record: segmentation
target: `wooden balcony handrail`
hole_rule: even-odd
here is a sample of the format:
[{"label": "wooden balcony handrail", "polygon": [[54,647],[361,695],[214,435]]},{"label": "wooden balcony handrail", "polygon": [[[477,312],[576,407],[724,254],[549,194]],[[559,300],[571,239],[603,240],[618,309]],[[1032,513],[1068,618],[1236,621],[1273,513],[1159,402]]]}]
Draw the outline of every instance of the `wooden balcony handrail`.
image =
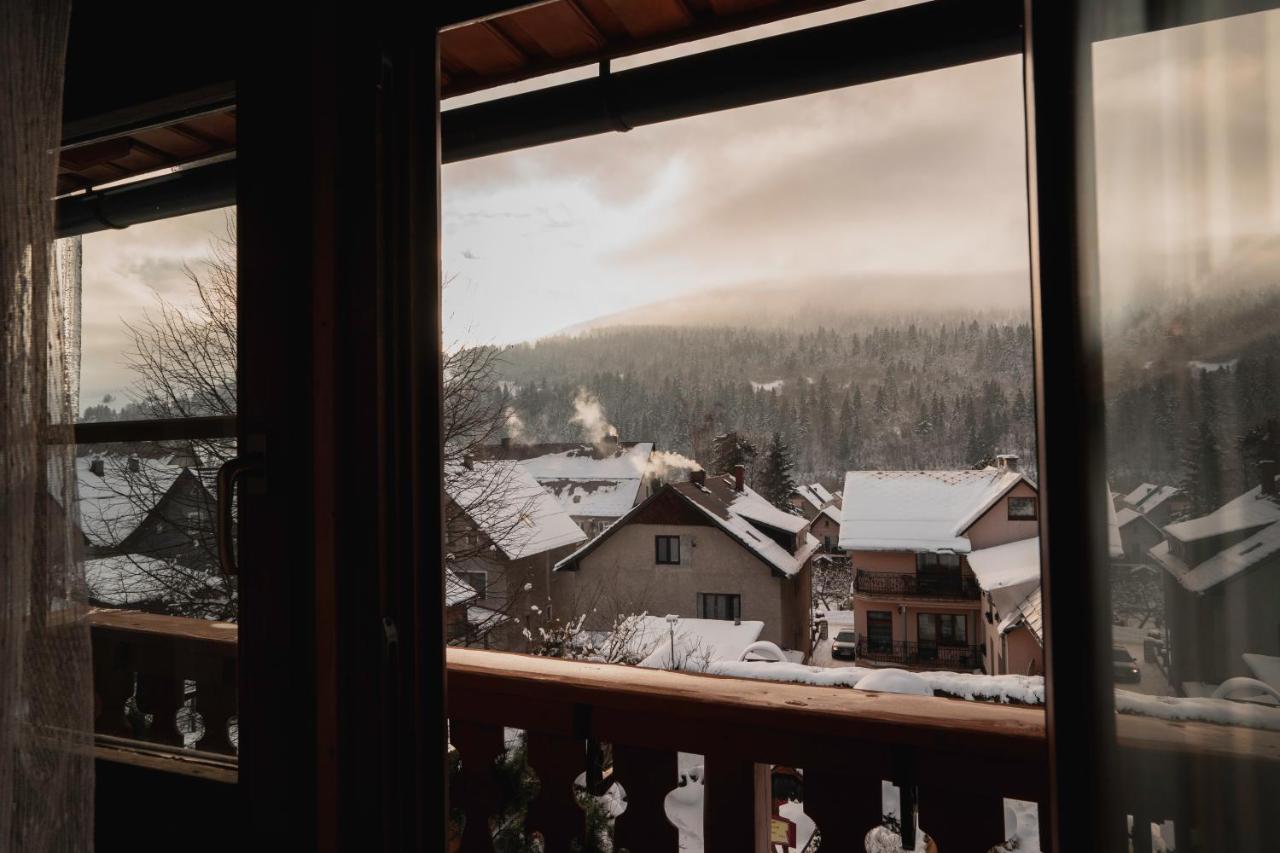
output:
[{"label": "wooden balcony handrail", "polygon": [[[944,852],[983,851],[1004,840],[1003,798],[1047,802],[1047,748],[1043,709],[1029,707],[645,669],[461,648],[447,649],[450,738],[462,762],[450,797],[464,817],[456,841],[461,852],[493,851],[488,821],[502,809],[493,763],[506,753],[505,730],[525,730],[529,765],[540,779],[539,792],[527,811],[526,826],[543,834],[549,850],[568,850],[585,826],[575,778],[599,769],[600,743],[609,745],[609,779],[625,788],[628,809],[616,821],[617,846],[674,853],[676,831],[666,820],[663,803],[676,782],[676,754],[682,752],[704,755],[704,844],[708,853],[757,850],[762,826],[767,828],[769,766],[797,767],[803,771],[805,811],[819,824],[824,846],[857,850],[868,829],[879,824],[881,779],[899,785],[903,804]],[[237,628],[231,625],[124,611],[97,611],[91,614],[96,690],[102,710],[135,699],[142,711],[170,719],[185,699],[214,722],[196,749],[230,756],[235,750],[217,724],[234,714]],[[1221,816],[1194,810],[1186,780],[1252,778],[1259,792],[1280,786],[1280,732],[1122,715],[1117,719],[1124,808],[1142,821],[1171,819],[1193,829]],[[167,721],[146,732],[127,732],[120,716],[99,711],[101,742],[124,736],[181,747],[180,733]]]}]

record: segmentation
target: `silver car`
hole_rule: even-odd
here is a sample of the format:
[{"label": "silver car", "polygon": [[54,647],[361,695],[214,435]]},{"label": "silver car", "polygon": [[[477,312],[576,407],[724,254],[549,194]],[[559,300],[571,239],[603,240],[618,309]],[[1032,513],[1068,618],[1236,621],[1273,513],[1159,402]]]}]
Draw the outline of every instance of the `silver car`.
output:
[{"label": "silver car", "polygon": [[847,657],[851,659],[855,658],[856,648],[856,633],[851,630],[840,630],[831,641],[831,654],[832,658]]}]

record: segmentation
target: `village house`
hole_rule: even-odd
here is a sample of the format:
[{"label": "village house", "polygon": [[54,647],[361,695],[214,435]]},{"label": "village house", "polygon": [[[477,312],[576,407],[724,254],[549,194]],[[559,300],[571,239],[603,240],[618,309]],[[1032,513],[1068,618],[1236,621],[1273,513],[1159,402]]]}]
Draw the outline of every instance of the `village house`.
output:
[{"label": "village house", "polygon": [[1036,487],[1018,469],[1017,456],[998,456],[996,466],[978,470],[934,471],[850,471],[846,475],[839,546],[849,552],[854,574],[853,606],[858,633],[857,657],[865,662],[911,667],[971,670],[983,668],[983,592],[967,559],[970,552],[1038,536],[1038,499]]},{"label": "village house", "polygon": [[972,551],[966,559],[982,591],[982,617],[979,622],[984,653],[983,669],[989,674],[1011,674],[1036,675],[1044,672],[1040,585],[1040,539],[1036,536]]},{"label": "village house", "polygon": [[654,450],[653,442],[619,442],[617,434],[603,436],[598,444],[564,443],[543,443],[527,444],[504,439],[500,445],[483,448],[484,459],[517,461],[545,489],[555,496],[561,506],[588,537],[593,537],[649,496],[653,480],[650,460]]},{"label": "village house", "polygon": [[789,504],[811,522],[810,532],[822,543],[822,550],[828,553],[838,550],[841,500],[839,493],[834,493],[825,488],[820,482],[797,486],[788,499]]},{"label": "village house", "polygon": [[1126,509],[1140,514],[1157,527],[1162,527],[1188,510],[1189,502],[1184,492],[1174,486],[1143,483],[1130,492],[1121,497],[1116,511],[1121,512]]},{"label": "village house", "polygon": [[552,495],[543,489],[521,464],[507,460],[485,462],[469,460],[446,477],[447,508],[446,514],[448,570],[478,593],[476,599],[468,605],[469,635],[492,648],[525,650],[522,632],[532,616],[535,623],[551,617],[550,576],[555,562],[588,538]]},{"label": "village house", "polygon": [[1275,461],[1259,462],[1259,485],[1205,515],[1165,526],[1166,539],[1152,548],[1149,555],[1165,570],[1164,589],[1170,683],[1179,692],[1196,696],[1231,677],[1253,674],[1242,655],[1280,656],[1280,635],[1275,618],[1275,603],[1280,600],[1280,498],[1278,494]]},{"label": "village house", "polygon": [[152,609],[161,607],[163,597],[179,583],[199,584],[202,573],[217,571],[214,549],[214,495],[198,460],[190,452],[153,458],[126,453],[88,455],[77,458],[79,527],[83,537],[86,582],[92,603]]},{"label": "village house", "polygon": [[553,595],[559,612],[582,611],[588,627],[607,629],[617,614],[635,611],[705,619],[764,622],[760,638],[807,655],[810,642],[811,560],[820,543],[809,532],[808,520],[773,506],[745,484],[742,465],[733,474],[713,477],[696,470],[687,483],[667,484],[586,545],[557,564]]}]

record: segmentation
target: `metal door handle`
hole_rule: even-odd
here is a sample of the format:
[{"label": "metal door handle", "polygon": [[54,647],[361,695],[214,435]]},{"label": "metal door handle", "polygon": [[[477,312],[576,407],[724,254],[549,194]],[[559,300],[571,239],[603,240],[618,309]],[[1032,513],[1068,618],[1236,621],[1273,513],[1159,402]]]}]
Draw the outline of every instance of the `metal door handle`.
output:
[{"label": "metal door handle", "polygon": [[217,503],[216,534],[216,543],[219,563],[223,575],[238,576],[238,567],[235,556],[232,531],[233,521],[232,513],[235,485],[243,475],[261,470],[262,464],[261,456],[255,455],[234,458],[224,463],[218,470],[216,477]]}]

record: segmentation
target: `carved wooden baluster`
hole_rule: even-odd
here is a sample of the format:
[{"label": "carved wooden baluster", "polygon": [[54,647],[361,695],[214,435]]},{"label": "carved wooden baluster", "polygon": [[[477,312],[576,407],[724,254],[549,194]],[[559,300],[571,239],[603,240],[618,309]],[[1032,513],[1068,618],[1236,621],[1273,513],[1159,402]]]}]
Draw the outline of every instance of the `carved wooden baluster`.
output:
[{"label": "carved wooden baluster", "polygon": [[184,745],[182,734],[178,727],[176,715],[184,699],[184,679],[169,673],[139,672],[137,682],[137,699],[140,711],[153,715],[149,739],[156,742],[178,746]]},{"label": "carved wooden baluster", "polygon": [[615,821],[615,849],[626,849],[635,853],[675,853],[679,843],[677,830],[667,818],[664,805],[666,796],[678,782],[677,754],[673,752],[613,743],[613,779],[621,785],[626,795],[626,810]]},{"label": "carved wooden baluster", "polygon": [[864,853],[866,836],[874,828],[881,825],[883,819],[882,782],[878,774],[870,776],[858,773],[855,767],[846,766],[842,768],[824,767],[804,768],[804,811],[816,824],[821,836],[822,849],[828,853]]},{"label": "carved wooden baluster", "polygon": [[133,692],[134,673],[132,667],[130,650],[126,644],[108,635],[94,633],[93,638],[93,664],[94,678],[96,731],[103,734],[122,737],[129,737],[133,732],[125,717],[125,704]]},{"label": "carved wooden baluster", "polygon": [[704,811],[703,822],[704,850],[708,853],[749,853],[768,850],[770,814],[771,810],[769,766],[752,762],[728,753],[708,753],[704,760]]},{"label": "carved wooden baluster", "polygon": [[202,750],[235,755],[235,748],[230,739],[228,725],[230,718],[237,713],[237,690],[235,660],[228,658],[224,663],[220,676],[216,678],[211,676],[197,682],[196,707],[204,722],[204,733],[197,746]]},{"label": "carved wooden baluster", "polygon": [[460,809],[464,816],[464,826],[460,849],[461,853],[490,853],[494,850],[489,818],[498,811],[500,793],[495,776],[495,762],[504,752],[504,732],[501,726],[474,723],[463,720],[451,720],[450,725],[450,739],[461,756],[460,778],[454,789],[455,802],[450,807]]},{"label": "carved wooden baluster", "polygon": [[585,739],[529,731],[527,735],[528,763],[539,779],[539,793],[528,809],[527,830],[539,832],[544,837],[546,852],[569,851],[573,842],[584,838],[586,815],[576,800],[574,786],[576,778],[585,769]]},{"label": "carved wooden baluster", "polygon": [[921,785],[919,791],[920,828],[938,843],[940,853],[984,853],[1005,841],[1004,805],[1003,798],[998,792],[978,790],[964,787],[944,787]]}]

